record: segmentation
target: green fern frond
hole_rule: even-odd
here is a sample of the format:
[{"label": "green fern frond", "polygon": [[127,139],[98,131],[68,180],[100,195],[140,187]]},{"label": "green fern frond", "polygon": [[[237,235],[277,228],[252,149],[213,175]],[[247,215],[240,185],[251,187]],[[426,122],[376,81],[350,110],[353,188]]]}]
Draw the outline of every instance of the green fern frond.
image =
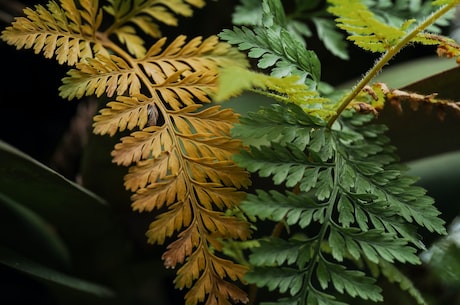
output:
[{"label": "green fern frond", "polygon": [[258,63],[258,67],[264,69],[271,68],[271,75],[279,78],[287,76],[295,75],[299,76],[301,81],[308,85],[311,88],[315,89],[320,77],[320,65],[319,60],[314,52],[306,49],[301,40],[286,29],[286,17],[283,7],[279,1],[270,1],[263,1],[263,20],[261,26],[257,26],[253,29],[244,26],[240,28],[235,26],[232,31],[227,29],[218,34],[220,38],[232,44],[238,45],[239,49],[244,51],[248,50],[248,56],[252,58],[259,58]]},{"label": "green fern frond", "polygon": [[312,51],[305,50],[304,46],[294,39],[284,30],[277,31],[269,29],[257,28],[253,30],[245,27],[239,28],[234,26],[233,30],[226,29],[219,34],[219,37],[231,44],[237,44],[239,49],[244,51],[249,50],[248,56],[252,58],[259,58],[258,68],[265,69],[275,66],[272,70],[271,75],[277,77],[283,77],[293,75],[298,75],[302,81],[309,85],[313,85],[307,79],[313,80],[315,84],[319,80],[320,70],[320,65],[316,54]]},{"label": "green fern frond", "polygon": [[22,48],[29,49],[33,48],[36,54],[41,53],[47,58],[51,58],[55,55],[59,64],[63,64],[74,65],[82,59],[93,58],[98,54],[108,55],[108,51],[104,47],[96,38],[96,33],[102,22],[102,15],[98,8],[98,2],[85,0],[80,1],[80,5],[81,9],[78,9],[76,3],[72,0],[62,0],[62,7],[54,1],[48,2],[47,6],[36,5],[34,10],[27,7],[24,11],[25,17],[17,17],[13,23],[2,32],[1,38],[9,44],[15,45],[18,50]]},{"label": "green fern frond", "polygon": [[[241,207],[249,216],[276,222],[283,221],[290,227],[297,226],[305,231],[305,237],[286,241],[273,237],[261,241],[260,247],[251,249],[250,263],[256,267],[246,277],[249,282],[290,294],[289,303],[304,304],[310,300],[324,297],[333,299],[332,295],[323,291],[332,286],[337,292],[375,301],[381,300],[380,288],[376,287],[372,278],[364,275],[363,271],[345,268],[342,264],[346,261],[354,261],[359,267],[362,259],[376,263],[400,261],[415,264],[421,263],[415,251],[423,247],[415,232],[415,223],[429,230],[444,234],[444,221],[440,218],[431,198],[426,196],[423,190],[413,185],[416,179],[405,175],[403,168],[397,166],[393,147],[388,145],[388,140],[383,134],[386,129],[378,125],[363,126],[371,117],[362,115],[354,116],[343,114],[333,129],[327,129],[324,122],[307,114],[294,104],[268,106],[241,119],[232,132],[241,138],[257,136],[263,130],[267,130],[260,121],[270,121],[279,127],[272,131],[273,141],[267,141],[266,146],[250,147],[234,157],[239,165],[263,177],[271,176],[275,184],[281,184],[295,189],[297,194],[259,191],[244,200]],[[284,134],[296,135],[301,127],[308,133],[306,143],[285,141]],[[320,224],[319,228],[312,223]]]}]

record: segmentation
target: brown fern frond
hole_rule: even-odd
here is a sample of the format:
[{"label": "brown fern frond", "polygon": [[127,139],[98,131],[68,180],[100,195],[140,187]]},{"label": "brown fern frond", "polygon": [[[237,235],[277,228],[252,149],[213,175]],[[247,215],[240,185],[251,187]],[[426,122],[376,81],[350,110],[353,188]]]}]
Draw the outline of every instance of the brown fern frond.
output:
[{"label": "brown fern frond", "polygon": [[[125,177],[125,188],[132,191],[132,209],[141,212],[158,210],[158,216],[151,224],[146,234],[150,243],[162,244],[177,233],[177,239],[170,244],[163,256],[165,267],[175,268],[179,264],[183,264],[177,275],[176,284],[178,288],[192,288],[186,297],[186,304],[195,304],[200,301],[229,303],[228,299],[246,301],[245,294],[231,282],[243,279],[246,268],[216,256],[222,249],[221,239],[247,239],[250,234],[249,224],[233,216],[225,215],[224,210],[235,208],[246,194],[239,190],[250,185],[248,173],[237,166],[232,160],[232,155],[240,150],[242,143],[230,137],[230,130],[239,117],[232,110],[214,106],[201,110],[203,104],[211,101],[208,95],[216,89],[218,66],[244,65],[248,63],[214,37],[203,40],[200,36],[187,42],[185,36],[180,36],[166,46],[166,39],[159,39],[142,59],[123,60],[117,57],[98,57],[85,63],[79,63],[69,86],[68,94],[74,96],[82,94],[118,94],[116,100],[108,103],[94,119],[94,133],[114,135],[117,131],[132,130],[131,134],[122,138],[112,153],[114,163],[131,167]],[[154,119],[148,112],[155,108]],[[193,270],[191,275],[185,275],[187,269]],[[129,88],[135,83],[135,91]]]},{"label": "brown fern frond", "polygon": [[[433,111],[441,121],[445,119],[447,112],[450,112],[460,117],[460,103],[455,101],[439,98],[438,97],[437,93],[434,93],[426,95],[421,94],[398,89],[391,89],[384,83],[377,83],[373,85],[372,91],[377,92],[396,109],[398,113],[402,113],[404,104],[408,105],[414,112],[422,108],[428,111]],[[379,109],[383,108],[383,104]]]},{"label": "brown fern frond", "polygon": [[46,58],[51,58],[55,55],[58,62],[62,64],[74,65],[83,58],[93,58],[97,53],[108,54],[102,45],[96,38],[96,32],[102,21],[102,16],[101,12],[98,8],[98,1],[84,0],[79,1],[81,9],[77,8],[76,3],[72,0],[61,0],[61,6],[54,1],[50,1],[46,7],[39,5],[35,5],[35,10],[28,8],[24,10],[25,17],[17,17],[13,23],[2,32],[2,39],[11,45],[15,45],[17,49],[23,48],[28,49],[33,48],[36,54],[42,52]]}]

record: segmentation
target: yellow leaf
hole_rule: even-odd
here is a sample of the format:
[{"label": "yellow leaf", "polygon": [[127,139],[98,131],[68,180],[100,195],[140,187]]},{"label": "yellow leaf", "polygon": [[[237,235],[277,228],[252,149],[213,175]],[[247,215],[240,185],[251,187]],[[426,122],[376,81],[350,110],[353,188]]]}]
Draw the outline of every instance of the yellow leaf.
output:
[{"label": "yellow leaf", "polygon": [[[192,218],[190,202],[188,201],[174,203],[167,212],[163,213],[153,222],[151,224],[148,231],[146,233],[149,243],[163,244],[166,238],[166,237],[170,237],[177,231],[181,229],[185,226],[189,226],[191,222]],[[196,241],[192,239],[192,242]]]},{"label": "yellow leaf", "polygon": [[193,224],[178,234],[178,239],[168,245],[167,250],[162,256],[163,261],[166,268],[175,268],[179,264],[184,263],[185,259],[191,255],[195,247],[200,244],[201,237],[196,225]]}]

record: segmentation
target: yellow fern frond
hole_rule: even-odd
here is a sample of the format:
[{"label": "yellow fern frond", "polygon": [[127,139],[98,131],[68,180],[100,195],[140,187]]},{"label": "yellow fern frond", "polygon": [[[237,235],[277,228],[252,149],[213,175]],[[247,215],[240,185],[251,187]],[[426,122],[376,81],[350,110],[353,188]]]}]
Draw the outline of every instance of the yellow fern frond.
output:
[{"label": "yellow fern frond", "polygon": [[394,47],[409,35],[412,35],[406,42],[420,43],[426,45],[444,45],[448,48],[452,45],[452,41],[447,42],[449,38],[424,32],[423,31],[431,22],[435,20],[437,15],[441,15],[460,3],[458,0],[451,0],[433,1],[433,5],[443,6],[434,13],[425,21],[420,24],[415,26],[416,30],[412,33],[411,25],[416,21],[412,19],[407,20],[399,27],[389,25],[379,19],[362,0],[327,0],[330,4],[328,11],[336,16],[337,26],[349,33],[348,39],[352,41],[361,48],[374,52],[384,52],[389,50]]},{"label": "yellow fern frond", "polygon": [[98,1],[83,0],[79,1],[81,9],[77,8],[76,3],[72,0],[61,0],[62,7],[53,1],[50,1],[46,7],[40,5],[36,5],[34,10],[27,8],[24,11],[25,17],[17,17],[13,23],[2,32],[1,38],[9,44],[14,45],[19,49],[23,48],[28,49],[33,48],[35,53],[42,53],[47,58],[52,58],[54,55],[60,64],[75,65],[81,58],[93,58],[97,54],[101,53],[107,55],[108,53],[95,37],[96,32],[102,21],[102,15],[98,8]]},{"label": "yellow fern frond", "polygon": [[338,17],[336,20],[338,27],[350,33],[349,39],[362,48],[374,52],[384,52],[393,46],[406,34],[405,30],[413,21],[409,20],[399,28],[387,24],[378,19],[370,10],[368,6],[364,4],[362,0],[327,0],[330,4],[328,11]]},{"label": "yellow fern frond", "polygon": [[[248,223],[224,212],[228,209],[234,209],[245,196],[242,190],[250,185],[249,174],[234,163],[231,156],[240,150],[242,143],[230,137],[230,130],[239,117],[230,109],[222,109],[219,105],[202,109],[203,105],[211,102],[210,94],[216,90],[218,83],[217,76],[220,68],[228,66],[248,67],[245,56],[213,36],[205,39],[197,37],[188,41],[185,36],[179,36],[168,44],[166,38],[160,38],[150,48],[145,49],[138,30],[155,37],[160,35],[158,23],[176,25],[178,15],[191,16],[193,7],[202,7],[206,2],[202,0],[110,0],[102,11],[97,0],[61,0],[60,5],[52,0],[46,7],[40,5],[24,11],[26,16],[16,19],[12,26],[2,32],[2,39],[19,48],[33,48],[36,53],[42,52],[47,58],[55,56],[59,63],[66,63],[72,66],[59,89],[61,97],[71,99],[92,95],[113,98],[94,118],[94,133],[114,136],[117,132],[129,130],[131,134],[122,138],[112,152],[113,162],[130,168],[125,177],[125,188],[132,191],[132,210],[143,212],[155,211],[157,215],[146,233],[149,243],[163,244],[168,238],[178,237],[168,247],[163,256],[165,266],[172,268],[183,263],[177,274],[176,287],[191,288],[185,299],[188,305],[206,300],[206,304],[228,304],[229,300],[246,301],[246,295],[232,282],[242,281],[246,268],[219,257],[223,239],[247,239],[251,233]],[[102,30],[104,13],[110,14],[112,23]]]},{"label": "yellow fern frond", "polygon": [[[200,111],[201,104],[210,102],[209,94],[216,90],[218,68],[230,65],[244,67],[248,65],[240,54],[230,50],[229,45],[220,43],[216,37],[205,39],[198,37],[187,42],[185,36],[180,36],[166,46],[166,39],[160,39],[139,59],[124,60],[115,56],[104,58],[99,57],[77,65],[77,73],[66,80],[68,85],[67,96],[77,96],[83,94],[118,94],[116,100],[108,103],[94,119],[94,133],[114,135],[117,131],[134,130],[131,134],[122,138],[112,153],[113,161],[118,164],[131,167],[125,177],[125,188],[132,191],[132,209],[140,212],[158,210],[160,214],[151,224],[147,232],[148,242],[161,244],[178,233],[177,238],[163,255],[165,266],[174,268],[178,264],[185,264],[181,268],[193,268],[194,275],[187,281],[183,282],[180,272],[176,283],[180,288],[191,287],[200,291],[200,299],[193,299],[195,293],[187,294],[186,304],[194,304],[206,296],[211,300],[243,299],[245,294],[227,282],[243,278],[245,269],[234,268],[233,263],[219,258],[212,251],[221,251],[221,239],[247,239],[250,233],[249,224],[232,216],[225,215],[224,210],[235,208],[246,194],[238,189],[249,187],[250,182],[248,173],[237,166],[232,159],[232,155],[241,149],[243,143],[230,137],[230,130],[239,117],[230,109],[223,109],[219,106],[208,107]],[[200,280],[206,274],[212,275],[214,285],[199,286]],[[150,109],[156,109],[154,121],[160,124],[151,124]],[[133,90],[128,85],[136,84]],[[221,268],[232,268],[235,270],[225,270]]]},{"label": "yellow fern frond", "polygon": [[232,67],[226,67],[220,70],[219,77],[219,89],[213,96],[215,101],[220,102],[239,95],[245,90],[253,91],[273,98],[286,103],[293,103],[300,106],[307,112],[311,114],[315,114],[323,118],[326,118],[333,114],[332,105],[328,99],[320,97],[317,91],[311,90],[303,83],[299,82],[299,77],[294,75],[282,78],[275,77],[264,74],[251,71],[240,67],[234,66]]},{"label": "yellow fern frond", "polygon": [[202,7],[206,3],[202,0],[110,0],[108,5],[104,7],[105,11],[114,17],[114,22],[110,29],[106,30],[108,35],[115,34],[119,41],[128,47],[129,52],[137,58],[141,58],[145,53],[144,40],[138,35],[136,27],[146,34],[152,37],[157,38],[161,37],[161,31],[158,22],[175,27],[178,23],[177,15],[187,17],[193,14],[193,7]]}]

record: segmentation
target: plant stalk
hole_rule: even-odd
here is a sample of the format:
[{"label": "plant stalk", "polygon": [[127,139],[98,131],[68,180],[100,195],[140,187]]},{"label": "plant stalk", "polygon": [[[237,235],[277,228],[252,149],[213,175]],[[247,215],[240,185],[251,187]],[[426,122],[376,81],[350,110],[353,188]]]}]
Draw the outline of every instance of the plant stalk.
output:
[{"label": "plant stalk", "polygon": [[422,31],[431,25],[443,15],[460,3],[460,1],[456,1],[449,4],[444,5],[432,14],[423,22],[406,35],[394,46],[388,49],[376,63],[364,76],[357,84],[350,93],[345,96],[340,102],[335,114],[328,120],[328,127],[331,128],[333,124],[350,103],[361,91],[383,68],[395,55],[399,52],[414,38]]}]

